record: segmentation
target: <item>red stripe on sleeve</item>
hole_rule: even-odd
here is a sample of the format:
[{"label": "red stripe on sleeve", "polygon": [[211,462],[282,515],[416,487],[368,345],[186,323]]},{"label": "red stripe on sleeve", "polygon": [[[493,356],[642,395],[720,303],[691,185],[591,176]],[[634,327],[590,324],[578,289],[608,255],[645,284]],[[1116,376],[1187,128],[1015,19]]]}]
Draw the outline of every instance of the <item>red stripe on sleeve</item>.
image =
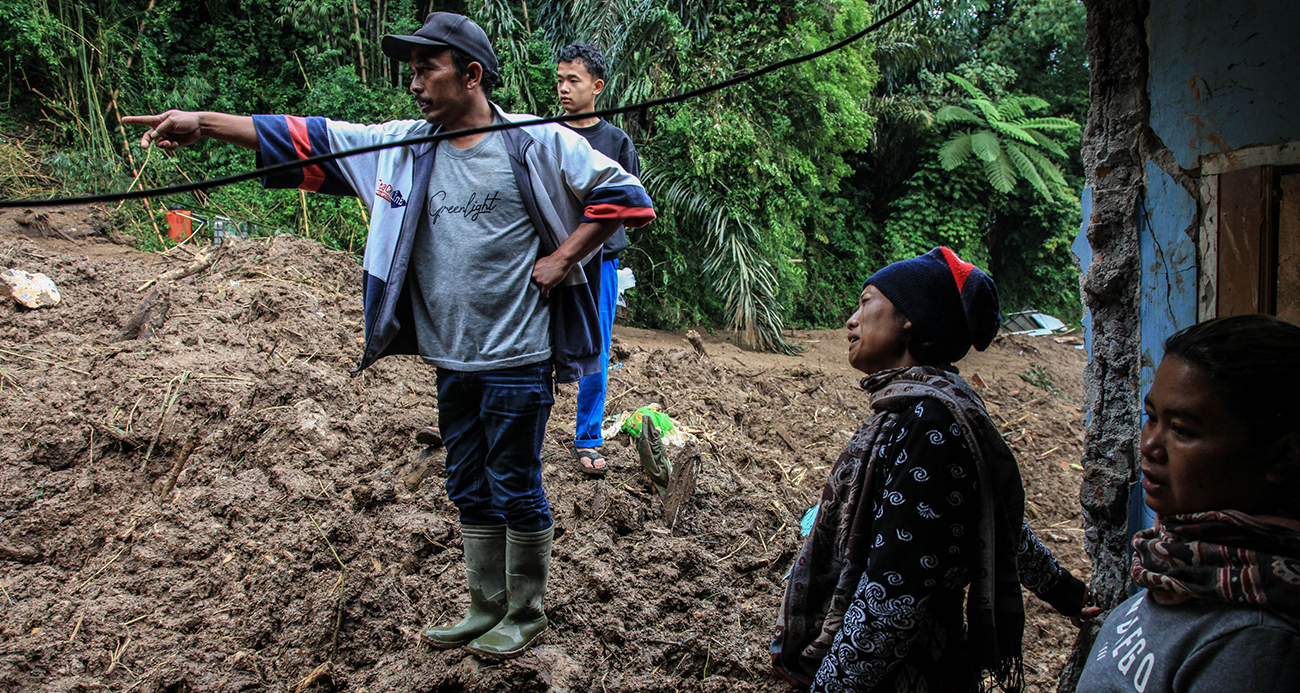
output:
[{"label": "red stripe on sleeve", "polygon": [[598,204],[585,207],[584,216],[589,219],[620,219],[624,226],[631,228],[643,226],[657,217],[652,207],[629,207],[611,204]]},{"label": "red stripe on sleeve", "polygon": [[[308,158],[313,156],[305,118],[297,116],[286,116],[287,125],[296,150],[300,158]],[[303,181],[298,187],[310,191],[318,191],[325,180],[325,174],[319,166],[314,164],[302,167]]]}]

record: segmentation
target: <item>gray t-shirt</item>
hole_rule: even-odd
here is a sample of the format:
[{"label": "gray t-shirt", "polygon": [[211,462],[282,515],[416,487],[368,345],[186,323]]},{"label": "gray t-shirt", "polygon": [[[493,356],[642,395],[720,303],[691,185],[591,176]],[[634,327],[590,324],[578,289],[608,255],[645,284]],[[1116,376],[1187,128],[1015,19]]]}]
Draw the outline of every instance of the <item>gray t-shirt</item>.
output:
[{"label": "gray t-shirt", "polygon": [[411,257],[411,270],[418,288],[411,299],[421,358],[436,367],[465,371],[480,371],[534,364],[550,357],[550,314],[531,275],[539,250],[539,237],[523,205],[501,132],[492,132],[470,148],[458,149],[446,141],[439,142],[423,219],[419,223]]},{"label": "gray t-shirt", "polygon": [[1153,601],[1145,590],[1116,607],[1104,623],[1083,670],[1076,690],[1080,693],[1112,692],[1161,693],[1215,693],[1238,691],[1257,693],[1300,692],[1300,630],[1275,614],[1261,608],[1196,602],[1167,607]]}]

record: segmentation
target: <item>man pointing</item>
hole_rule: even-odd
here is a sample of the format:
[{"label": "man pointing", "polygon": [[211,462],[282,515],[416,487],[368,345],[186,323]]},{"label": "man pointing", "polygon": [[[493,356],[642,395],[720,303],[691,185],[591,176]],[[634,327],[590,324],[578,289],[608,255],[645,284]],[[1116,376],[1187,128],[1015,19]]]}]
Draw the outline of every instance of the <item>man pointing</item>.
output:
[{"label": "man pointing", "polygon": [[[447,493],[459,511],[469,590],[469,611],[459,623],[423,630],[423,640],[440,649],[463,646],[478,654],[501,659],[520,655],[547,626],[543,600],[549,569],[553,524],[542,485],[540,451],[553,400],[553,381],[570,382],[599,371],[600,337],[595,289],[585,281],[584,263],[600,261],[600,246],[619,226],[638,227],[654,219],[653,205],[638,180],[566,127],[548,124],[454,137],[431,144],[396,147],[307,166],[263,178],[265,187],[292,187],[360,198],[371,211],[364,262],[365,347],[358,370],[389,354],[417,354],[436,369],[441,428],[447,450]],[[316,117],[252,116],[177,111],[123,118],[123,123],[146,125],[141,144],[171,150],[206,137],[256,150],[259,167],[439,132],[534,119],[531,115],[505,113],[489,100],[498,78],[498,60],[484,31],[465,16],[435,11],[413,35],[383,37],[384,53],[411,66],[411,91],[423,119],[359,125]]]}]

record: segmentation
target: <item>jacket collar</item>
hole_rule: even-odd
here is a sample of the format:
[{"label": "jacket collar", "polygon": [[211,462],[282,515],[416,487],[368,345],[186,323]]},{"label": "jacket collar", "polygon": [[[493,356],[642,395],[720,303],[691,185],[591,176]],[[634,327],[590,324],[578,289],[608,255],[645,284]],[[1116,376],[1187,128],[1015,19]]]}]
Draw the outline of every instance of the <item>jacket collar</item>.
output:
[{"label": "jacket collar", "polygon": [[[420,158],[435,148],[436,142],[423,142],[411,147],[412,152],[415,158]],[[434,128],[426,121],[423,127],[427,131],[414,136],[422,136],[436,134],[442,130],[442,126],[440,125]]]}]

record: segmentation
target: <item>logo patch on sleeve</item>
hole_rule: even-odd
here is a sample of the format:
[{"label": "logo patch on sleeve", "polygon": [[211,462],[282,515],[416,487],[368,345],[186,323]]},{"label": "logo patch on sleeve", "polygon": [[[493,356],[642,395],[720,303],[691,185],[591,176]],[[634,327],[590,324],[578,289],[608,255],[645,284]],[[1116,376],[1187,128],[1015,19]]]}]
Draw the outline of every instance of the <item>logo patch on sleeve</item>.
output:
[{"label": "logo patch on sleeve", "polygon": [[391,185],[380,180],[375,196],[390,202],[391,208],[396,209],[406,206],[407,202],[402,195],[401,191],[396,189]]}]

